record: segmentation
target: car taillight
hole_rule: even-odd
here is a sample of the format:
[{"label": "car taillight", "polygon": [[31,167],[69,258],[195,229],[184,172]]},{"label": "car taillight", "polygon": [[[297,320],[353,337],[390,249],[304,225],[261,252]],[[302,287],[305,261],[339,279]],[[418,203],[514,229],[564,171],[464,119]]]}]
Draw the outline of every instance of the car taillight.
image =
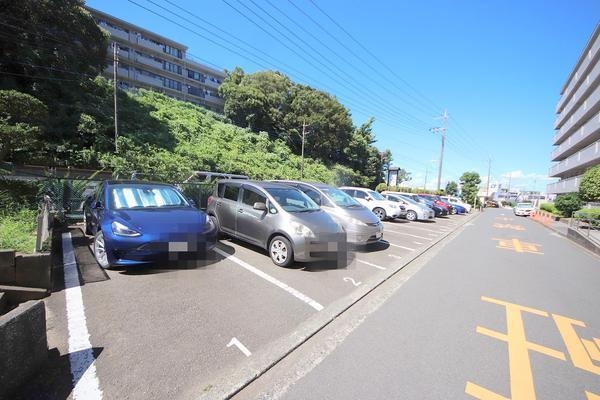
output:
[{"label": "car taillight", "polygon": [[207,205],[211,205],[214,200],[213,196],[211,195],[210,195],[207,200]]}]

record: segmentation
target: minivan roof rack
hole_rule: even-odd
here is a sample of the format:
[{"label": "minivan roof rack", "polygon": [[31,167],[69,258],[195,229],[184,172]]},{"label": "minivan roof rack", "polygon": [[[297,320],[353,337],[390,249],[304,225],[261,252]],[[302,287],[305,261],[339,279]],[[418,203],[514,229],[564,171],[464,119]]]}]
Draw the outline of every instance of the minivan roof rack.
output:
[{"label": "minivan roof rack", "polygon": [[248,176],[239,174],[234,174],[224,173],[205,171],[194,171],[194,173],[183,182],[186,183],[192,181],[190,180],[196,179],[201,181],[210,182],[216,179],[239,179],[248,180],[249,178]]}]

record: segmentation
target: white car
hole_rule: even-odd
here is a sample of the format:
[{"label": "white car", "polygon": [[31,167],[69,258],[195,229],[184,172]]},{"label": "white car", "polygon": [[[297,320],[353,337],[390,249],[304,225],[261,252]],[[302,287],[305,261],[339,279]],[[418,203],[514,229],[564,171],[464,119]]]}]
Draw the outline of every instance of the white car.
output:
[{"label": "white car", "polygon": [[398,204],[385,199],[382,195],[377,192],[367,188],[355,187],[340,187],[339,189],[350,195],[363,205],[370,209],[381,220],[390,219],[394,219],[399,217],[406,213],[406,209]]},{"label": "white car", "polygon": [[531,214],[535,209],[535,208],[532,203],[526,202],[522,202],[524,203],[517,203],[515,207],[514,208],[514,214],[517,216],[530,216]]},{"label": "white car", "polygon": [[433,220],[435,217],[434,211],[430,208],[415,201],[412,198],[403,196],[397,192],[387,191],[383,191],[381,194],[387,199],[398,203],[404,206],[406,210],[406,214],[405,218],[410,221],[421,220]]}]

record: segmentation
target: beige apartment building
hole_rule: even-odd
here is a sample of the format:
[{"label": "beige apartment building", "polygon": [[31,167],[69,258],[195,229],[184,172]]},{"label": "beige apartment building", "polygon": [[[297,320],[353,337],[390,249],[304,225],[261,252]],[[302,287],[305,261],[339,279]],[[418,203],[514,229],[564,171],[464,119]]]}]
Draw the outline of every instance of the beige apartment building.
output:
[{"label": "beige apartment building", "polygon": [[168,96],[193,103],[215,112],[223,114],[224,100],[218,96],[218,87],[226,76],[224,72],[196,62],[188,58],[186,54],[188,48],[181,44],[92,8],[86,7],[92,15],[100,27],[109,32],[111,45],[107,52],[107,66],[103,73],[108,79],[113,79],[114,73],[114,43],[117,48],[117,83],[121,89],[130,89],[143,88],[161,92]]},{"label": "beige apartment building", "polygon": [[549,176],[559,178],[558,182],[548,185],[547,190],[548,194],[560,194],[578,191],[582,174],[589,168],[600,164],[600,25],[598,25],[569,76],[561,91],[560,99],[556,108],[555,134],[553,139],[554,149],[551,154],[552,165],[549,172]]}]

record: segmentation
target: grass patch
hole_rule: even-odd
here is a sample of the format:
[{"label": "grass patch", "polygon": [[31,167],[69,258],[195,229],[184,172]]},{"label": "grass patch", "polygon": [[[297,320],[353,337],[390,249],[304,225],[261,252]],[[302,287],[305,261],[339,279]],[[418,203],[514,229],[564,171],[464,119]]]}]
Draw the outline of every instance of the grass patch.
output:
[{"label": "grass patch", "polygon": [[0,215],[0,248],[5,249],[13,249],[18,252],[25,253],[33,253],[35,249],[37,233],[37,210],[22,209],[14,212],[5,212]]}]

